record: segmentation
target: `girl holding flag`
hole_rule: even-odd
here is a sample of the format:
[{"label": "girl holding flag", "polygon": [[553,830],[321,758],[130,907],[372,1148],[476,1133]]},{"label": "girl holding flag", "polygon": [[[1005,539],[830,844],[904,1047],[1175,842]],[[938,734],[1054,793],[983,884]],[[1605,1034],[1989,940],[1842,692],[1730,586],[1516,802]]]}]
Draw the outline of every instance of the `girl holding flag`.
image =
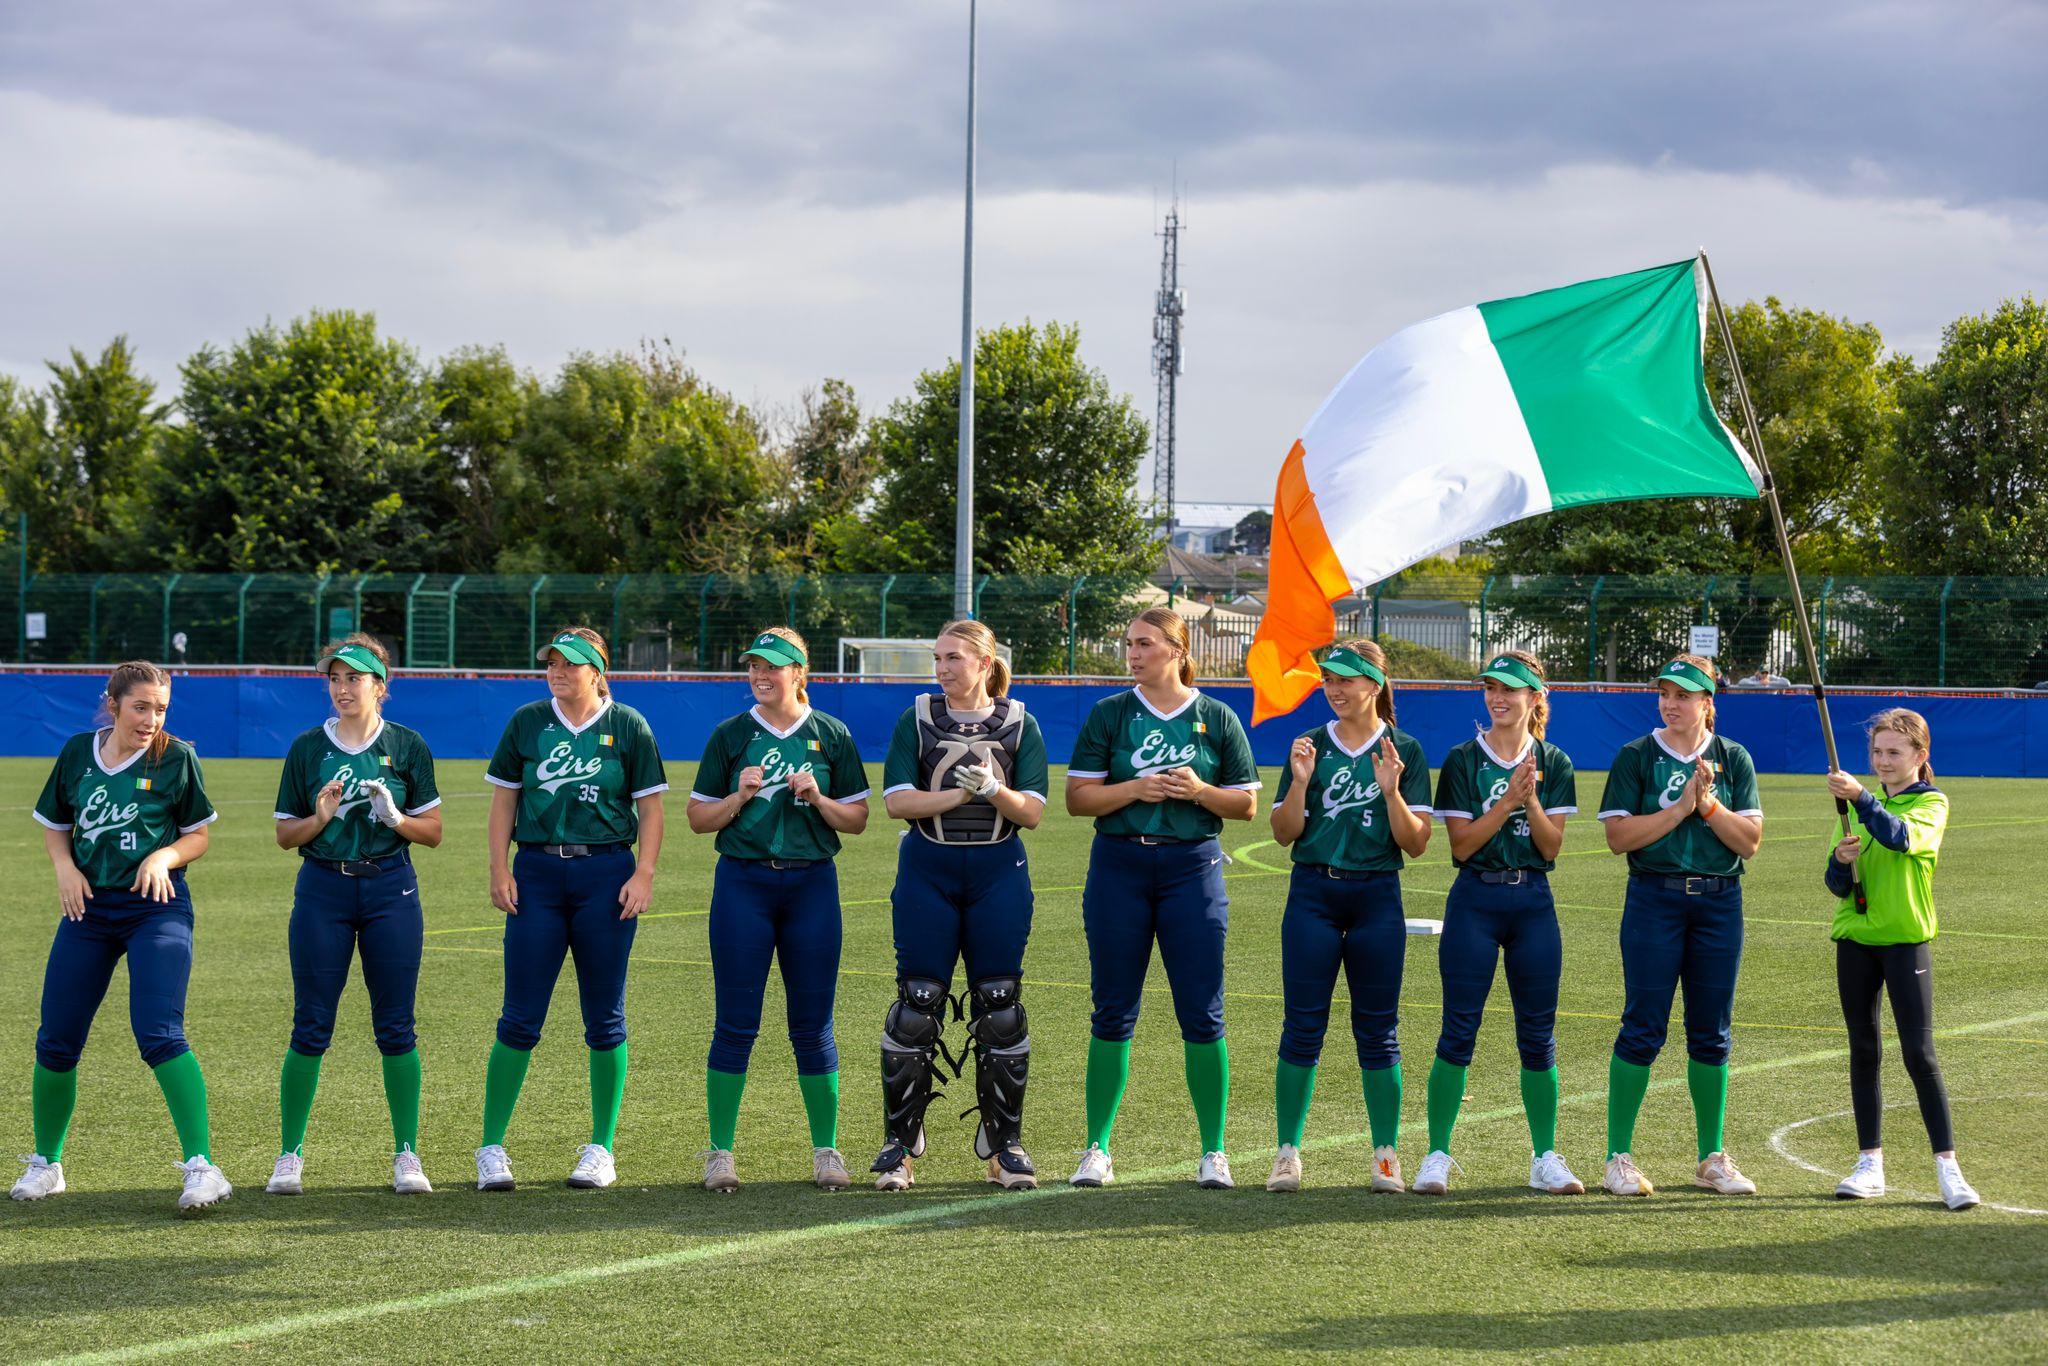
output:
[{"label": "girl holding flag", "polygon": [[592,1127],[566,1183],[584,1189],[608,1187],[617,1179],[612,1151],[628,1068],[625,1016],[626,971],[639,917],[648,907],[664,829],[661,795],[668,786],[654,734],[639,712],[612,699],[607,681],[608,652],[598,632],[577,626],[559,632],[539,653],[551,697],[521,706],[510,719],[485,776],[494,789],[488,825],[491,900],[504,914],[504,1002],[487,1068],[481,1148],[476,1152],[479,1190],[510,1191],[515,1185],[504,1141],[565,955],[573,952],[589,1057]]},{"label": "girl holding flag", "polygon": [[1421,743],[1397,728],[1385,652],[1372,640],[1336,644],[1321,660],[1324,694],[1337,719],[1294,740],[1270,819],[1276,843],[1291,847],[1293,865],[1281,930],[1284,1014],[1275,1085],[1279,1148],[1267,1186],[1268,1191],[1298,1191],[1302,1180],[1301,1146],[1339,970],[1346,976],[1351,999],[1352,1024],[1374,1150],[1370,1188],[1375,1193],[1404,1190],[1397,1148],[1403,1087],[1396,1024],[1408,933],[1398,878],[1405,859],[1423,855],[1432,831],[1429,774]]},{"label": "girl holding flag", "polygon": [[62,1154],[76,1099],[76,1070],[95,1016],[121,958],[128,959],[130,1022],[141,1054],[164,1094],[184,1156],[179,1213],[199,1211],[230,1197],[231,1185],[211,1160],[207,1092],[201,1068],[184,1035],[184,1011],[193,951],[193,907],[183,870],[208,850],[208,827],[217,814],[208,799],[196,753],[165,729],[171,679],[150,662],[130,662],[113,669],[102,698],[102,727],[72,736],[64,745],[33,811],[54,869],[62,915],[47,959],[32,1088],[35,1148],[11,1193],[15,1200],[37,1200],[66,1190]]},{"label": "girl holding flag", "polygon": [[1187,1082],[1198,1120],[1203,1150],[1197,1183],[1207,1189],[1227,1189],[1234,1185],[1223,1145],[1230,1078],[1223,1015],[1224,953],[1228,914],[1218,833],[1224,820],[1251,820],[1260,783],[1243,726],[1227,705],[1196,691],[1186,621],[1168,608],[1150,608],[1129,624],[1124,645],[1135,686],[1096,703],[1086,719],[1072,754],[1065,791],[1069,814],[1094,818],[1095,833],[1083,895],[1083,919],[1090,955],[1093,1016],[1085,1084],[1088,1146],[1070,1184],[1097,1188],[1113,1181],[1109,1142],[1129,1073],[1131,1043],[1155,940],[1164,963],[1183,1040]]},{"label": "girl holding flag", "polygon": [[1627,855],[1630,872],[1620,932],[1625,994],[1622,1022],[1611,1058],[1608,1095],[1608,1162],[1602,1186],[1616,1195],[1650,1195],[1655,1188],[1632,1157],[1635,1124],[1655,1060],[1665,1041],[1675,992],[1683,983],[1688,1085],[1695,1114],[1699,1161],[1693,1184],[1723,1194],[1753,1194],[1757,1187],[1732,1163],[1724,1144],[1732,1005],[1743,941],[1741,875],[1761,844],[1763,819],[1753,762],[1744,747],[1713,733],[1718,672],[1709,658],[1688,654],[1675,657],[1657,676],[1658,709],[1665,726],[1621,748],[1610,767],[1599,813],[1611,852]]},{"label": "girl holding flag", "polygon": [[441,844],[442,823],[432,755],[418,732],[381,717],[389,689],[389,653],[372,635],[356,634],[329,645],[320,657],[335,715],[294,739],[285,761],[275,809],[277,843],[301,853],[288,936],[295,994],[293,1028],[280,1079],[281,1150],[265,1192],[294,1195],[303,1192],[303,1146],[322,1064],[352,961],[359,949],[394,1137],[393,1188],[402,1195],[432,1191],[417,1153],[422,1071],[415,1030],[415,1000],[423,949],[424,919],[410,848]]},{"label": "girl holding flag", "polygon": [[1577,810],[1575,772],[1569,757],[1545,739],[1549,708],[1544,669],[1535,655],[1512,649],[1495,657],[1481,674],[1490,727],[1449,752],[1439,773],[1434,815],[1445,823],[1457,876],[1447,898],[1444,926],[1438,949],[1443,996],[1443,1023],[1426,1090],[1430,1149],[1411,1188],[1418,1194],[1446,1194],[1452,1162],[1450,1145],[1478,1032],[1498,961],[1504,959],[1521,1063],[1520,1088],[1532,1141],[1529,1186],[1551,1194],[1579,1194],[1585,1189],[1555,1150],[1560,1084],[1555,1063],[1555,1019],[1562,960],[1561,934],[1547,877],[1562,846],[1565,820]]},{"label": "girl holding flag", "polygon": [[717,854],[709,924],[715,998],[715,1020],[706,1076],[710,1144],[702,1180],[706,1189],[727,1194],[739,1188],[734,1153],[738,1116],[771,961],[782,966],[790,1038],[814,1151],[813,1181],[824,1190],[844,1190],[851,1182],[837,1145],[840,1067],[832,1021],[843,931],[835,862],[841,835],[857,835],[867,827],[869,784],[853,740],[843,722],[809,707],[806,642],[792,629],[777,626],[761,633],[743,654],[755,705],[713,729],[690,794],[688,818],[694,833],[715,833]]}]

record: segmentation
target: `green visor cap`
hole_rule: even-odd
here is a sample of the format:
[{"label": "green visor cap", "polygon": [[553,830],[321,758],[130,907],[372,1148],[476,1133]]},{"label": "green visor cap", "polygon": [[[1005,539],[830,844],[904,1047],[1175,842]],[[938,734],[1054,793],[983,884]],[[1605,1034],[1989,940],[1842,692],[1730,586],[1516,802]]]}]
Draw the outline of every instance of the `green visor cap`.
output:
[{"label": "green visor cap", "polygon": [[1492,679],[1512,689],[1534,689],[1539,692],[1547,691],[1545,684],[1525,662],[1511,656],[1504,655],[1493,659],[1479,675],[1480,679]]},{"label": "green visor cap", "polygon": [[807,655],[800,647],[780,636],[770,632],[765,632],[758,636],[749,648],[741,654],[741,658],[756,657],[774,666],[794,665],[807,667]]},{"label": "green visor cap", "polygon": [[563,632],[537,653],[537,659],[545,663],[549,652],[559,653],[569,664],[586,665],[596,668],[601,674],[607,671],[604,657],[593,643],[583,637],[572,632]]},{"label": "green visor cap", "polygon": [[359,645],[347,644],[333,649],[323,656],[319,667],[324,673],[332,663],[339,662],[359,673],[372,674],[388,681],[388,671],[384,663],[371,651]]},{"label": "green visor cap", "polygon": [[1387,680],[1384,671],[1354,651],[1341,646],[1332,648],[1319,663],[1322,671],[1344,677],[1366,677],[1385,687]]},{"label": "green visor cap", "polygon": [[1682,660],[1673,660],[1664,667],[1657,677],[1658,682],[1670,681],[1690,692],[1705,692],[1711,694],[1718,690],[1713,677],[1697,666]]}]

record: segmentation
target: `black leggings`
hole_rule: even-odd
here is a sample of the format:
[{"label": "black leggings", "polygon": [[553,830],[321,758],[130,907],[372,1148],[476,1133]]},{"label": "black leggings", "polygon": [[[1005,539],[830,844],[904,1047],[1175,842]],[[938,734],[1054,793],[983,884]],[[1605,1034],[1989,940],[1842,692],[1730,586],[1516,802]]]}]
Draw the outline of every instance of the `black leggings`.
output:
[{"label": "black leggings", "polygon": [[1882,1043],[1880,1024],[1881,998],[1888,990],[1906,1069],[1916,1089],[1922,1115],[1934,1152],[1946,1152],[1954,1147],[1948,1099],[1933,1044],[1931,960],[1928,942],[1873,946],[1846,940],[1836,940],[1838,988],[1849,1036],[1851,1093],[1860,1149],[1879,1148],[1883,1107],[1880,1074]]}]

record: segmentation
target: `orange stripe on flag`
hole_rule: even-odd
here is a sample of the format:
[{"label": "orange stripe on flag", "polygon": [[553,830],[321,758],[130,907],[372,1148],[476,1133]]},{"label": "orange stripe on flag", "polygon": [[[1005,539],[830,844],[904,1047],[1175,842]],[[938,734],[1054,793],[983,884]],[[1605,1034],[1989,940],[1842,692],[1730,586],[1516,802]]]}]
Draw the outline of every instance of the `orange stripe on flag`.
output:
[{"label": "orange stripe on flag", "polygon": [[1320,685],[1320,670],[1313,652],[1334,640],[1335,620],[1331,604],[1349,594],[1352,586],[1327,536],[1305,475],[1303,446],[1297,439],[1284,462],[1278,481],[1270,546],[1268,603],[1247,658],[1247,670],[1255,689],[1253,725],[1293,710]]}]

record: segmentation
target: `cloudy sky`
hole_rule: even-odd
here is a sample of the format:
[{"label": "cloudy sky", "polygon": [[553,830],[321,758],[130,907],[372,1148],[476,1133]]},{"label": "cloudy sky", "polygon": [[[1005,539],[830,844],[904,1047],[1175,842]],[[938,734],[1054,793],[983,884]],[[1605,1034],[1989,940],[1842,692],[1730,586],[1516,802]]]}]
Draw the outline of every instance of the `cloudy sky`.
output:
[{"label": "cloudy sky", "polygon": [[[1182,393],[1183,498],[1264,500],[1291,436],[1357,357],[1393,329],[1450,307],[1709,251],[1730,296],[1782,298],[1877,323],[1898,350],[1931,356],[1946,320],[2048,285],[2048,8],[2035,0],[1668,4],[1646,0],[1220,1],[988,0],[982,5],[977,317],[1078,321],[1087,357],[1151,412],[1148,352],[1159,218],[1177,166],[1185,191],[1189,363]],[[570,352],[671,337],[709,378],[762,405],[784,404],[826,375],[847,378],[876,407],[958,351],[966,8],[963,0],[668,1],[454,0],[168,4],[0,3],[0,369],[35,377],[45,358],[127,333],[168,390],[186,353],[316,306],[366,308],[428,355],[490,341],[544,373]]]}]

